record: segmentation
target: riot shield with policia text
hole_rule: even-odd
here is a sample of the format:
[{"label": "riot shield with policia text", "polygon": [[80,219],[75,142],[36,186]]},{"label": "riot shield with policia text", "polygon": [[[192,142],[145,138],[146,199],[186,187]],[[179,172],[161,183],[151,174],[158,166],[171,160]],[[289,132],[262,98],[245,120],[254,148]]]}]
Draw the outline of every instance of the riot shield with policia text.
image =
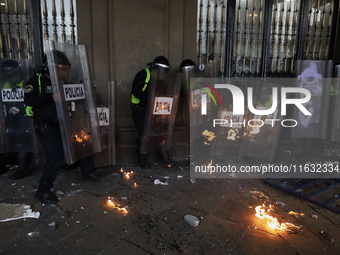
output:
[{"label": "riot shield with policia text", "polygon": [[[85,45],[75,45],[58,43],[51,41],[46,41],[45,46],[46,53],[56,107],[62,138],[65,156],[65,160],[67,164],[73,164],[78,160],[94,153],[101,151],[101,145],[99,128],[96,109],[93,97],[93,92],[85,49]],[[70,66],[58,65],[59,58],[58,51],[63,52],[69,60]]]},{"label": "riot shield with policia text", "polygon": [[149,90],[144,123],[143,134],[141,140],[140,154],[143,154],[160,149],[164,152],[170,150],[172,135],[178,103],[178,99],[180,88],[180,83],[176,82],[173,92],[169,92],[169,82],[168,73],[162,74],[153,69],[151,71],[151,78],[148,86],[150,86]]},{"label": "riot shield with policia text", "polygon": [[0,140],[1,146],[0,151],[6,153],[27,152],[31,152],[35,153],[39,152],[41,148],[34,130],[33,119],[25,116],[24,92],[24,88],[28,79],[33,75],[33,62],[29,59],[22,59],[18,60],[10,59],[5,59],[2,63],[0,68],[1,82],[0,86],[1,88],[1,97],[0,104],[1,112],[0,116],[1,120],[1,131]]}]

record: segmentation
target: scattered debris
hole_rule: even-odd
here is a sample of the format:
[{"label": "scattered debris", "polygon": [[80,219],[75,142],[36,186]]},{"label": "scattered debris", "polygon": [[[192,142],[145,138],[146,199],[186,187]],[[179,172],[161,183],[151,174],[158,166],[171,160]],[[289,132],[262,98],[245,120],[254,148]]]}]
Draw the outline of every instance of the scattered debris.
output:
[{"label": "scattered debris", "polygon": [[127,197],[121,197],[122,200],[127,200]]},{"label": "scattered debris", "polygon": [[71,186],[76,186],[76,184],[75,183],[71,183]]},{"label": "scattered debris", "polygon": [[85,209],[82,205],[80,208],[80,209],[84,210]]},{"label": "scattered debris", "polygon": [[185,221],[190,224],[190,225],[195,227],[199,225],[199,221],[200,222],[198,218],[192,215],[185,215],[184,218]]},{"label": "scattered debris", "polygon": [[122,178],[121,174],[117,173],[111,173],[113,174],[109,174],[108,177],[111,178],[115,178],[119,179]]},{"label": "scattered debris", "polygon": [[159,249],[164,250],[164,247],[162,243],[159,243],[157,247]]},{"label": "scattered debris", "polygon": [[287,205],[283,202],[277,201],[276,202],[280,208],[282,208],[286,206]]},{"label": "scattered debris", "polygon": [[316,220],[318,217],[317,215],[311,215],[311,219],[312,218]]},{"label": "scattered debris", "polygon": [[182,178],[182,175],[178,175],[177,178]]},{"label": "scattered debris", "polygon": [[3,203],[1,204],[0,205],[0,222],[4,222],[25,218],[39,218],[40,214],[40,212],[33,212],[30,206],[29,205],[21,204],[9,204]]},{"label": "scattered debris", "polygon": [[55,192],[55,194],[59,201],[60,200],[61,200],[64,194],[62,191],[59,190]]},{"label": "scattered debris", "polygon": [[248,208],[253,208],[253,206],[248,206]]},{"label": "scattered debris", "polygon": [[29,232],[27,235],[30,237],[32,237],[38,235],[39,232]]},{"label": "scattered debris", "polygon": [[76,221],[77,225],[78,224],[82,221]]},{"label": "scattered debris", "polygon": [[322,231],[320,232],[321,234],[324,238],[324,239],[329,241],[333,243],[334,243],[335,239],[332,235],[331,235],[326,232]]},{"label": "scattered debris", "polygon": [[102,213],[107,214],[108,212],[106,210]]},{"label": "scattered debris", "polygon": [[196,180],[194,179],[190,179],[191,184],[192,183],[196,183]]},{"label": "scattered debris", "polygon": [[47,225],[49,226],[47,228],[50,230],[55,230],[56,228],[56,224],[57,223],[53,222]]},{"label": "scattered debris", "polygon": [[168,185],[168,182],[162,182],[158,179],[155,179],[154,181],[154,185]]}]

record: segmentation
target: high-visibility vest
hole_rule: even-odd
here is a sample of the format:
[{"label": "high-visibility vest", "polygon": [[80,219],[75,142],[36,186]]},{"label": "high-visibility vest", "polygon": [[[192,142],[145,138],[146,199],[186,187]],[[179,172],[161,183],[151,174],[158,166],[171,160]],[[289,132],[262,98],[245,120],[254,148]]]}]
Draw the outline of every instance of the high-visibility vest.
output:
[{"label": "high-visibility vest", "polygon": [[[147,74],[147,76],[145,80],[145,84],[143,88],[142,89],[143,93],[145,91],[149,82],[151,77],[149,68],[145,68],[145,70]],[[131,95],[131,103],[136,104],[138,104],[140,101],[140,99],[139,99],[132,94]]]},{"label": "high-visibility vest", "polygon": [[[26,106],[25,110],[26,116],[31,117],[35,116],[34,115],[33,108],[32,106]],[[41,93],[41,75],[42,75],[41,73],[37,73],[38,78],[39,90],[39,96]]]},{"label": "high-visibility vest", "polygon": [[[3,89],[11,89],[11,86],[9,82],[6,82],[3,87]],[[19,88],[23,88],[24,80],[23,80],[17,84],[15,85]]]}]

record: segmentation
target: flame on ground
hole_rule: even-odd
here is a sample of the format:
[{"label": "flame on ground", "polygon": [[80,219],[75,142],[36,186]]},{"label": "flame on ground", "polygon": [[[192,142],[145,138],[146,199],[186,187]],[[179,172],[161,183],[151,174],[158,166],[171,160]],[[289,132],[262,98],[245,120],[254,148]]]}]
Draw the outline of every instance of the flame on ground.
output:
[{"label": "flame on ground", "polygon": [[120,173],[121,171],[126,179],[130,179],[130,178],[133,173],[133,171],[128,172],[124,172],[123,168],[121,168]]},{"label": "flame on ground", "polygon": [[304,213],[298,213],[291,211],[288,213],[291,215],[300,216],[304,216]]},{"label": "flame on ground", "polygon": [[127,214],[128,212],[125,207],[119,207],[114,203],[113,202],[109,197],[108,202],[109,204],[113,206],[113,208],[115,208],[119,210],[120,211],[122,211]]},{"label": "flame on ground", "polygon": [[266,220],[268,225],[271,229],[280,230],[285,230],[289,232],[290,231],[293,229],[299,229],[301,228],[291,223],[279,223],[279,221],[274,217],[269,215],[272,209],[272,205],[269,205],[269,208],[265,208],[267,207],[263,204],[262,206],[260,205],[255,208],[256,212],[255,216],[261,219],[265,219]]},{"label": "flame on ground", "polygon": [[210,142],[216,137],[214,133],[207,130],[206,130],[202,132],[202,137],[203,135],[205,139],[206,138],[208,142]]},{"label": "flame on ground", "polygon": [[230,140],[236,140],[237,136],[236,138],[237,134],[237,130],[231,129],[229,129],[227,139]]}]

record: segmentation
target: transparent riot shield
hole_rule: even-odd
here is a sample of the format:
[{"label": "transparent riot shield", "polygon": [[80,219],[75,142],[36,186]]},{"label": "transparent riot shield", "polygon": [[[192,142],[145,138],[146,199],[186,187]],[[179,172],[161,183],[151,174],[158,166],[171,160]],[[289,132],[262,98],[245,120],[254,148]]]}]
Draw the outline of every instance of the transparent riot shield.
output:
[{"label": "transparent riot shield", "polygon": [[[100,134],[96,109],[93,97],[93,92],[85,49],[85,45],[76,45],[56,43],[52,41],[46,41],[45,46],[55,102],[62,136],[65,158],[67,164],[73,164],[78,160],[94,153],[101,151],[101,143]],[[61,72],[58,62],[56,50],[64,53],[71,64],[67,74]]]},{"label": "transparent riot shield", "polygon": [[191,67],[184,67],[182,70],[183,77],[182,82],[183,91],[186,108],[186,124],[190,131],[190,154],[193,155],[197,155],[201,157],[200,155],[206,155],[211,153],[212,147],[210,141],[214,135],[214,133],[210,127],[211,122],[215,115],[215,105],[220,101],[216,98],[218,102],[214,101],[210,95],[215,94],[213,87],[215,82],[218,82],[218,70],[219,62],[209,62],[209,63],[198,65]]},{"label": "transparent riot shield", "polygon": [[[202,135],[202,131],[206,130],[214,115],[212,114],[213,106],[214,102],[210,96],[211,93],[213,93],[213,82],[204,79],[210,78],[214,78],[215,81],[217,81],[218,71],[218,62],[211,62],[204,65],[202,64],[193,68],[190,74],[190,105],[189,109],[190,123],[190,133],[191,141],[201,137]],[[206,114],[202,114],[202,100],[204,100],[204,104],[206,105]]]},{"label": "transparent riot shield", "polygon": [[12,60],[18,62],[20,66],[14,71],[5,75],[1,73],[1,108],[1,112],[0,117],[2,118],[1,125],[1,135],[0,140],[2,149],[2,152],[31,152],[35,153],[39,152],[41,148],[34,131],[33,119],[25,116],[24,90],[27,80],[30,79],[33,74],[33,65],[31,60],[27,59],[21,59],[19,60]]},{"label": "transparent riot shield", "polygon": [[[237,158],[242,140],[244,136],[244,127],[243,122],[247,123],[248,119],[248,110],[245,103],[244,107],[245,111],[244,114],[234,114],[233,111],[234,100],[231,91],[227,89],[224,89],[219,92],[223,105],[219,106],[217,121],[218,124],[216,133],[218,138],[215,143],[214,149],[214,153],[217,158],[219,154],[222,158]],[[231,84],[239,88],[243,93],[243,95],[246,95],[247,87],[247,79],[222,79],[220,84]]]},{"label": "transparent riot shield", "polygon": [[145,154],[151,151],[157,150],[161,150],[164,152],[170,149],[175,117],[177,111],[179,91],[180,91],[180,83],[176,82],[173,91],[170,87],[168,75],[161,79],[156,72],[152,69],[150,82],[148,86],[150,86],[144,124],[143,133],[141,143],[140,153]]},{"label": "transparent riot shield", "polygon": [[330,98],[330,105],[329,109],[330,113],[329,118],[329,123],[327,135],[327,139],[331,141],[340,141],[340,65],[336,65],[334,69],[334,77],[331,81]]},{"label": "transparent riot shield", "polygon": [[[293,110],[293,119],[296,119],[298,123],[296,127],[292,128],[292,138],[318,138],[325,139],[327,135],[327,130],[329,110],[331,79],[324,79],[332,77],[332,70],[333,62],[332,60],[324,61],[300,60],[296,60],[296,66],[297,82],[296,87],[304,88],[310,91],[311,95],[311,99],[302,105],[313,115],[306,115],[300,111],[296,106]],[[305,97],[305,95],[301,94],[301,98]]]},{"label": "transparent riot shield", "polygon": [[[245,122],[245,126],[240,148],[239,153],[240,156],[247,156],[266,160],[272,162],[275,158],[279,142],[281,131],[281,122],[283,119],[279,110],[281,102],[279,93],[281,84],[264,81],[260,79],[246,79],[251,82],[251,86],[253,89],[253,95],[248,95],[248,97],[252,96],[252,100],[254,109],[259,110],[258,114],[253,113],[249,110],[248,120]],[[273,88],[277,88],[278,93],[276,99],[277,99],[277,103],[275,107],[273,96],[275,96],[273,92]],[[260,114],[261,112],[272,109],[274,111],[270,114],[264,115]]]}]

